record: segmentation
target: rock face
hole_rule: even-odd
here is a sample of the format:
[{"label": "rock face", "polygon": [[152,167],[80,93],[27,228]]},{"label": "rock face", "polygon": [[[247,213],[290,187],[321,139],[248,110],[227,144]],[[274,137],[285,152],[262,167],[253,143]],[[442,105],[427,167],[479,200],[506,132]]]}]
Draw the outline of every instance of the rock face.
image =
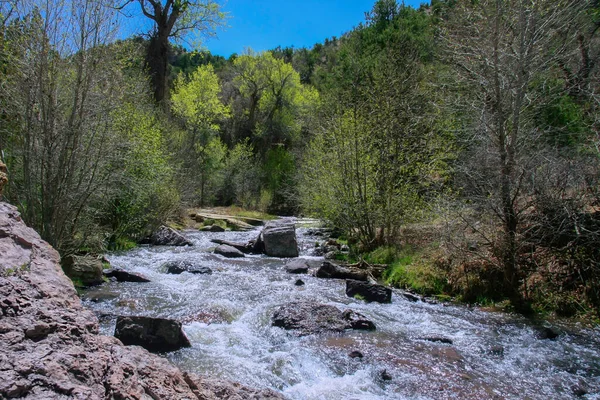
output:
[{"label": "rock face", "polygon": [[275,392],[250,389],[231,382],[207,379],[184,373],[165,359],[136,346],[126,347],[116,338],[98,335],[98,318],[90,311],[83,308],[71,281],[67,278],[60,267],[58,253],[42,240],[37,233],[23,224],[15,207],[0,202],[0,313],[0,398],[45,399],[178,399],[284,399]]},{"label": "rock face", "polygon": [[223,244],[217,247],[214,252],[227,258],[241,258],[245,257],[244,253],[243,253],[239,250],[231,246]]},{"label": "rock face", "polygon": [[381,285],[371,284],[370,283],[352,280],[346,280],[346,296],[353,297],[358,295],[368,302],[391,303],[392,292],[390,288],[385,287]]},{"label": "rock face", "polygon": [[364,271],[357,271],[337,265],[326,261],[320,266],[316,272],[316,276],[320,278],[347,279],[361,281],[368,281],[368,273]]},{"label": "rock face", "polygon": [[169,319],[155,318],[139,316],[140,317],[118,317],[114,336],[126,345],[138,345],[143,347],[150,351],[157,352],[165,352],[174,351],[186,347],[191,347],[189,340],[183,331],[181,322]]},{"label": "rock face", "polygon": [[294,224],[290,223],[271,222],[266,225],[261,234],[264,245],[264,251],[266,255],[274,257],[289,258],[293,258],[298,257],[299,253]]},{"label": "rock face", "polygon": [[150,244],[160,246],[192,246],[193,244],[187,239],[182,235],[171,228],[165,226],[161,226],[150,238]]},{"label": "rock face", "polygon": [[102,261],[96,257],[88,256],[77,256],[73,255],[65,258],[62,263],[64,271],[71,279],[80,281],[85,286],[95,286],[104,283],[103,276],[103,268]]},{"label": "rock face", "polygon": [[130,272],[117,268],[111,268],[103,271],[104,276],[108,278],[115,278],[119,282],[124,282],[145,283],[150,282],[150,280],[141,275],[136,273]]},{"label": "rock face", "polygon": [[188,272],[194,274],[212,274],[212,270],[208,267],[201,266],[194,263],[190,261],[177,261],[173,262],[168,262],[161,267],[167,270],[165,271],[170,274],[180,274],[184,272]]},{"label": "rock face", "polygon": [[294,330],[300,336],[326,332],[341,332],[347,329],[370,330],[375,330],[375,325],[364,316],[351,310],[341,311],[337,307],[311,302],[294,302],[280,307],[273,315],[272,320],[272,326],[281,327],[287,330]]},{"label": "rock face", "polygon": [[294,259],[296,260],[292,260],[286,264],[285,268],[287,273],[296,274],[304,274],[308,272],[310,266],[306,260],[298,259]]}]

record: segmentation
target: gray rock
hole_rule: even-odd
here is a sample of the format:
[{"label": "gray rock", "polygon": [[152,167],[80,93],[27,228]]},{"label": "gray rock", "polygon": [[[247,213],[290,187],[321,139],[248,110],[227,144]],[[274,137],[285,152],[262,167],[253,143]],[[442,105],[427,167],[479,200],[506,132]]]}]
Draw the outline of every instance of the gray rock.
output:
[{"label": "gray rock", "polygon": [[380,378],[384,381],[391,381],[393,379],[391,375],[385,369],[380,372]]},{"label": "gray rock", "polygon": [[376,330],[376,327],[374,323],[366,318],[365,316],[359,313],[352,310],[345,310],[342,315],[343,319],[347,322],[347,327],[348,325],[351,329],[358,330],[370,330],[368,331]]},{"label": "gray rock", "polygon": [[274,257],[289,258],[293,258],[298,257],[299,253],[295,230],[295,226],[290,223],[277,223],[271,222],[266,225],[261,234],[262,239],[264,243],[264,251],[266,255]]},{"label": "gray rock", "polygon": [[191,347],[189,340],[183,331],[181,322],[173,320],[167,319],[138,316],[139,317],[132,316],[128,317],[118,317],[117,320],[114,336],[126,345],[136,345],[141,346],[150,351],[155,352],[168,352],[177,350],[186,347]]},{"label": "gray rock", "polygon": [[0,353],[1,363],[0,398],[53,399],[143,399],[147,398],[166,399],[284,399],[281,395],[269,390],[256,390],[228,381],[207,378],[185,373],[165,359],[137,346],[125,347],[117,338],[100,335],[97,317],[88,309],[83,307],[72,283],[63,272],[60,266],[58,253],[33,230],[24,225],[16,208],[0,202]]},{"label": "gray rock", "polygon": [[368,302],[391,303],[392,292],[390,288],[375,284],[353,280],[346,280],[346,296],[353,297],[358,295]]},{"label": "gray rock", "polygon": [[320,278],[337,279],[348,279],[362,281],[368,281],[368,273],[363,271],[358,271],[354,270],[331,263],[332,262],[323,262],[316,272],[316,276]]},{"label": "gray rock", "polygon": [[112,268],[103,271],[104,276],[110,278],[115,278],[119,282],[124,282],[145,283],[150,282],[150,280],[140,274],[135,273],[116,268]]},{"label": "gray rock", "polygon": [[300,279],[299,279],[295,281],[295,286],[304,286],[305,284],[305,282]]},{"label": "gray rock", "polygon": [[251,252],[253,243],[249,242],[250,243],[242,243],[232,242],[224,240],[218,239],[211,239],[211,242],[220,245],[227,245],[236,249],[246,254]]},{"label": "gray rock", "polygon": [[103,276],[103,268],[102,261],[96,257],[90,256],[79,256],[72,255],[63,259],[63,267],[64,271],[71,279],[80,281],[85,286],[96,286],[104,283]]},{"label": "gray rock", "polygon": [[423,337],[422,340],[428,341],[430,342],[448,344],[453,344],[453,342],[452,340],[448,338],[435,336],[430,336],[432,337]]},{"label": "gray rock", "polygon": [[357,358],[362,359],[364,356],[362,352],[358,351],[353,351],[347,355],[351,358]]},{"label": "gray rock", "polygon": [[541,340],[554,340],[558,338],[560,336],[561,332],[557,329],[553,327],[541,327],[536,329],[536,333],[535,334],[536,338],[537,338]]},{"label": "gray rock", "polygon": [[488,353],[491,355],[499,356],[503,356],[505,351],[504,346],[500,345],[493,345],[488,349]]},{"label": "gray rock", "polygon": [[413,302],[417,302],[422,299],[419,297],[410,293],[404,292],[402,294],[408,301]]},{"label": "gray rock", "polygon": [[245,257],[244,253],[233,247],[226,245],[220,245],[215,249],[214,253],[217,254],[221,255],[227,258],[241,258]]},{"label": "gray rock", "polygon": [[200,229],[200,231],[207,232],[211,232],[216,233],[225,232],[225,229],[218,225],[209,225],[211,226],[207,226]]},{"label": "gray rock", "polygon": [[252,254],[263,254],[265,251],[264,243],[263,238],[261,233],[256,240],[252,241],[249,242],[250,252]]},{"label": "gray rock", "polygon": [[212,270],[208,267],[198,265],[190,261],[180,261],[170,262],[163,264],[162,268],[166,270],[167,273],[172,274],[180,274],[184,272],[195,274],[212,274]]},{"label": "gray rock", "polygon": [[293,274],[304,274],[308,272],[310,266],[306,260],[298,259],[294,259],[287,263],[285,267],[286,271],[287,272]]},{"label": "gray rock", "polygon": [[280,307],[273,315],[271,325],[289,330],[293,330],[297,335],[302,336],[326,332],[341,332],[347,329],[374,330],[376,326],[364,316],[351,310],[341,311],[337,307],[311,302],[294,302]]},{"label": "gray rock", "polygon": [[150,238],[149,244],[159,246],[192,246],[193,244],[187,239],[182,235],[171,228],[165,226],[161,226]]}]

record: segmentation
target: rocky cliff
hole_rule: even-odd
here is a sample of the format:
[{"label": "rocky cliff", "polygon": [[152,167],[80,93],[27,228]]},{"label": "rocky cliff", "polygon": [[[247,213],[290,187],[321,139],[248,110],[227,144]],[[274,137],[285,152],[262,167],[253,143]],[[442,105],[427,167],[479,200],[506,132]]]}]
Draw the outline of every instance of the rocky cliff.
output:
[{"label": "rocky cliff", "polygon": [[41,239],[37,233],[24,225],[15,207],[0,202],[0,398],[53,399],[282,399],[279,394],[267,390],[259,391],[229,382],[203,378],[183,372],[164,359],[137,346],[125,347],[117,338],[98,335],[98,321],[94,314],[83,307],[71,282],[60,269],[58,253]]}]

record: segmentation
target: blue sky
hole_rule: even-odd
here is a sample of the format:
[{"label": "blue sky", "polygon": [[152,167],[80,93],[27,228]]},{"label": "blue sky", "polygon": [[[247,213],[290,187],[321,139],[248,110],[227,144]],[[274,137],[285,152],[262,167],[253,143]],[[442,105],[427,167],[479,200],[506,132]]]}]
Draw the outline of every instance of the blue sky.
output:
[{"label": "blue sky", "polygon": [[[279,46],[310,47],[315,44],[333,36],[338,37],[364,21],[364,13],[372,8],[376,0],[227,0],[223,10],[229,13],[228,28],[217,32],[217,38],[204,41],[203,46],[213,53],[227,57],[233,53],[242,53],[247,46],[258,52],[268,50]],[[417,7],[426,0],[405,0],[405,4]],[[144,29],[139,24],[136,29]],[[138,16],[137,23],[142,22]]]}]

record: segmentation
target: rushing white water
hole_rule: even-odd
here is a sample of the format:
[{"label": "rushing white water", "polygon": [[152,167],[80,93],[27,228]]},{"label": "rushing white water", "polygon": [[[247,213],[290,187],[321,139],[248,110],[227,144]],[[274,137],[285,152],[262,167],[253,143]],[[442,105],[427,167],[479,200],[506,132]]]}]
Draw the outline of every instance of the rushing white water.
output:
[{"label": "rushing white water", "polygon": [[[307,275],[289,275],[284,270],[285,260],[259,256],[248,256],[243,259],[226,259],[210,252],[216,246],[209,240],[215,238],[241,242],[255,238],[259,231],[214,233],[189,231],[185,234],[196,246],[183,248],[162,247],[140,248],[128,252],[107,255],[113,266],[140,273],[149,278],[151,283],[109,283],[84,294],[85,304],[100,314],[117,315],[143,315],[181,319],[193,347],[165,355],[186,371],[238,381],[250,386],[276,389],[290,399],[566,399],[574,398],[600,399],[600,330],[571,325],[558,327],[565,333],[554,341],[537,339],[534,324],[521,317],[461,307],[409,302],[396,292],[390,304],[367,303],[345,296],[345,281],[320,279]],[[377,326],[376,332],[348,331],[342,334],[316,335],[298,338],[289,332],[271,326],[271,315],[280,305],[299,300],[314,300],[343,309],[351,308],[369,317]],[[167,275],[161,265],[172,260],[194,260],[213,269],[213,275]],[[317,238],[307,236],[305,228],[298,230],[302,257],[319,260],[309,256]],[[114,318],[102,318],[104,334],[113,334]],[[439,336],[451,339],[453,344],[432,343],[422,339],[429,336]],[[362,359],[348,357],[355,349],[365,355]],[[381,379],[383,369],[393,378],[388,381]],[[307,284],[301,287],[293,285],[298,277]]]}]

